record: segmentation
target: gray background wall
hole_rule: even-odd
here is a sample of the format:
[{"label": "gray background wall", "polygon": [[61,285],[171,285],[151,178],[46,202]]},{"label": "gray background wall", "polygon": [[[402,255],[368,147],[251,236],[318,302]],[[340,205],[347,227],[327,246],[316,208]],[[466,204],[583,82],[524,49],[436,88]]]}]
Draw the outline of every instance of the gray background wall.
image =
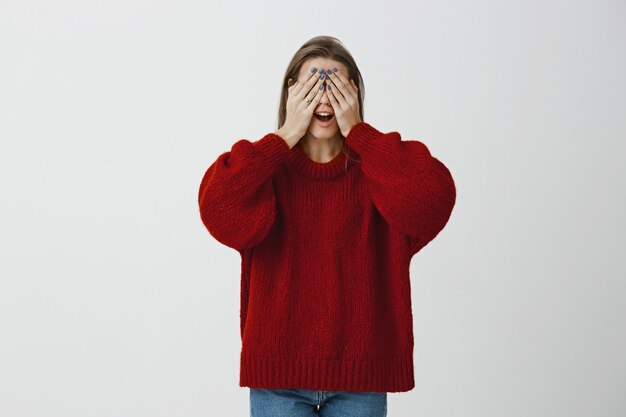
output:
[{"label": "gray background wall", "polygon": [[450,1],[306,3],[294,2],[108,1],[2,1],[0,5],[0,255],[0,416],[248,416],[248,388],[239,388],[239,254],[213,240],[200,221],[196,198],[200,179],[212,161],[240,138],[255,140],[275,129],[281,77],[290,57],[303,42],[321,33],[340,37],[359,63],[366,84],[365,119],[382,131],[399,131],[404,139],[419,139],[450,168],[458,188],[457,204],[447,228],[411,261],[415,330],[416,389],[389,395],[389,416],[474,416],[478,417],[619,416],[626,415],[625,217],[626,55],[626,4],[622,1]]}]

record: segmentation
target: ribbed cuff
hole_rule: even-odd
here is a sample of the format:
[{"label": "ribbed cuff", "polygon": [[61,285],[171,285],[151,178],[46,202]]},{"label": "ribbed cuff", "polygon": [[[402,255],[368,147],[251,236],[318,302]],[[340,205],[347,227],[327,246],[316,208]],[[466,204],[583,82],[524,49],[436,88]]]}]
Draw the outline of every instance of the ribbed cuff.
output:
[{"label": "ribbed cuff", "polygon": [[263,138],[253,143],[263,154],[266,157],[267,161],[273,165],[286,160],[290,152],[290,148],[286,141],[280,136],[273,133],[268,133]]}]

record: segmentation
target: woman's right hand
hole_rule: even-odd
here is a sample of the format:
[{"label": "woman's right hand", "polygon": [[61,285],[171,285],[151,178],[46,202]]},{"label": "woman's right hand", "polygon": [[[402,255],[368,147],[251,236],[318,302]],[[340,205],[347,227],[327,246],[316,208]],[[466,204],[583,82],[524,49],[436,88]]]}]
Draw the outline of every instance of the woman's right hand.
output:
[{"label": "woman's right hand", "polygon": [[[276,133],[284,139],[291,149],[304,136],[310,124],[311,120],[324,91],[324,81],[318,71],[313,71],[308,74],[303,82],[299,80],[293,83],[291,78],[288,81],[288,96],[286,106],[286,119],[284,124]],[[306,99],[312,100],[308,104]]]}]

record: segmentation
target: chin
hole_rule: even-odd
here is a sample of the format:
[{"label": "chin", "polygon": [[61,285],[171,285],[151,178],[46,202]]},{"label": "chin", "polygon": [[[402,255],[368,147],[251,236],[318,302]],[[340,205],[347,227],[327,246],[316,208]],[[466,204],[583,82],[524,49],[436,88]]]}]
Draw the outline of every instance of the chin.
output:
[{"label": "chin", "polygon": [[312,136],[319,139],[329,139],[335,136],[339,130],[337,125],[333,125],[328,127],[323,127],[315,125],[310,128],[309,132]]}]

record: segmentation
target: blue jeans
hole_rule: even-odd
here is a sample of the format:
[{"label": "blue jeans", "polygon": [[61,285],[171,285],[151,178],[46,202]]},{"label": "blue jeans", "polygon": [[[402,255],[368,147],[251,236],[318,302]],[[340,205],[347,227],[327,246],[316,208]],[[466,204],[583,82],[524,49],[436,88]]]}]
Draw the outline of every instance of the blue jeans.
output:
[{"label": "blue jeans", "polygon": [[330,417],[385,417],[387,413],[387,392],[339,391],[310,390],[298,389],[270,389],[250,388],[250,417],[311,417],[315,416]]}]

